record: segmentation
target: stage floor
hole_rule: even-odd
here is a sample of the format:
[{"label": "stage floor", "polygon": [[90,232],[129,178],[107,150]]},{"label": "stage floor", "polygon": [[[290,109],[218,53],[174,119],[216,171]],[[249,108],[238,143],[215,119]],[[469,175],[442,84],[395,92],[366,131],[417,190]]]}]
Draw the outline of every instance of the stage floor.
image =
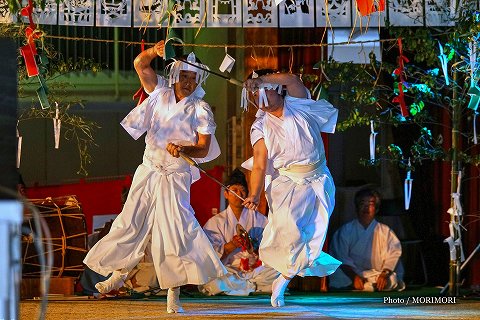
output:
[{"label": "stage floor", "polygon": [[[270,306],[270,299],[268,295],[256,295],[245,297],[222,296],[206,297],[195,294],[188,296],[184,295],[180,296],[186,313],[172,315],[166,314],[166,303],[165,296],[158,296],[141,299],[127,299],[99,300],[86,297],[56,298],[49,301],[47,309],[46,320],[76,320],[81,319],[90,320],[111,319],[120,320],[185,318],[189,320],[200,319],[480,319],[480,301],[478,297],[462,298],[442,298],[438,296],[439,289],[433,288],[414,289],[399,293],[377,293],[343,292],[315,293],[294,292],[286,297],[286,306],[282,308],[274,308]],[[25,320],[37,319],[39,310],[40,302],[35,300],[20,302],[20,319]]]}]

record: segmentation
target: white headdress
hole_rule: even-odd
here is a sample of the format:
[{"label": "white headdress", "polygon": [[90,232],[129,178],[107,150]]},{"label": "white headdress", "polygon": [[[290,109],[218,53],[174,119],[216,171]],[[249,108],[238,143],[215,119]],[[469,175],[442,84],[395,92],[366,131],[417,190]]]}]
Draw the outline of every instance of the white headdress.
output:
[{"label": "white headdress", "polygon": [[[269,83],[263,83],[258,86],[259,94],[258,108],[262,108],[263,106],[268,107],[268,100],[266,95],[265,90],[276,90],[280,95],[282,92],[282,85]],[[248,104],[249,100],[248,97],[247,90],[245,87],[242,89],[241,100],[241,107],[244,111],[248,111]],[[252,79],[254,79],[258,78],[258,75],[254,70],[252,74]]]},{"label": "white headdress", "polygon": [[207,70],[211,70],[207,66],[196,61],[195,53],[191,52],[186,58],[187,63],[181,60],[176,60],[168,65],[167,65],[165,70],[169,80],[169,86],[172,87],[174,83],[179,82],[180,71],[182,70],[196,72],[196,80],[197,86],[195,90],[192,94],[198,97],[202,98],[205,93],[201,86],[205,81],[208,77],[209,73],[194,66],[195,65]]}]

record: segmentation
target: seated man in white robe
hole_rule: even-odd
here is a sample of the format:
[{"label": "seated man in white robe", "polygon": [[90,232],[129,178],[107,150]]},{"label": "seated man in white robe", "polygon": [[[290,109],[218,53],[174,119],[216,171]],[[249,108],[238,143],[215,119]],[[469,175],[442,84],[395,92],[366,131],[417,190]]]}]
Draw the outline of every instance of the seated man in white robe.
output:
[{"label": "seated man in white robe", "polygon": [[400,260],[402,252],[401,243],[393,231],[387,226],[375,220],[375,216],[379,210],[381,198],[378,192],[369,188],[358,191],[355,195],[355,204],[357,212],[357,218],[342,226],[334,235],[330,247],[330,253],[337,259],[344,262],[330,278],[330,287],[340,289],[352,289],[364,291],[401,291],[405,289],[405,285],[403,281],[403,267]]},{"label": "seated man in white robe", "polygon": [[[247,196],[247,183],[244,175],[239,169],[235,169],[226,184],[230,191],[224,191],[224,195],[229,204],[227,209],[209,219],[203,228],[224,265],[228,271],[227,275],[217,278],[204,285],[198,287],[201,292],[208,295],[214,295],[220,293],[231,295],[245,296],[252,292],[271,292],[272,283],[278,277],[279,273],[268,266],[263,266],[258,257],[258,248],[267,219],[264,215],[256,211],[244,208],[241,201],[233,192],[243,198]],[[241,225],[248,234],[252,243],[253,251],[246,247],[245,239],[238,235],[237,224]]]}]

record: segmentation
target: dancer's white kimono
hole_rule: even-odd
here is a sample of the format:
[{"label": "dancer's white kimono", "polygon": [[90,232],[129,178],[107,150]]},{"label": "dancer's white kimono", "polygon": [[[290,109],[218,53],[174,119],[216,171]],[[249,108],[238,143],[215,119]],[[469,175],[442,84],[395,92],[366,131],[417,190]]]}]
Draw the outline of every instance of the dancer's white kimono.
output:
[{"label": "dancer's white kimono", "polygon": [[[327,166],[321,132],[334,133],[338,110],[325,100],[313,101],[308,93],[308,98],[285,97],[283,117],[279,118],[259,110],[251,129],[251,139],[252,147],[258,140],[263,138],[268,152],[268,162],[267,175],[271,175],[271,182],[266,187],[266,195],[270,210],[268,221],[259,250],[260,260],[288,277],[299,276],[325,276],[334,272],[341,263],[322,251],[330,216],[334,208],[335,196],[335,186]],[[250,169],[252,165],[247,162],[242,165]]]},{"label": "dancer's white kimono", "polygon": [[[399,240],[392,230],[386,225],[373,220],[366,229],[361,225],[357,218],[344,225],[334,234],[330,247],[333,256],[352,268],[354,272],[367,280],[364,285],[365,291],[373,291],[373,284],[375,284],[378,277],[385,268],[394,271],[390,275],[385,290],[404,290],[403,277],[403,267],[400,260],[402,252],[401,244]],[[337,288],[344,288],[350,286],[352,283],[351,279],[339,268],[330,278],[330,286]]]},{"label": "dancer's white kimono", "polygon": [[[241,258],[257,260],[255,255],[242,250],[242,248],[237,248],[221,260],[229,272],[228,274],[199,287],[202,292],[208,295],[214,295],[222,292],[228,295],[247,295],[252,292],[271,292],[272,282],[280,275],[277,271],[265,265],[261,265],[250,271],[243,271],[241,267]],[[244,208],[238,221],[236,217],[230,206],[227,209],[209,219],[203,228],[220,258],[224,252],[224,245],[232,240],[237,233],[236,228],[238,223],[247,231],[253,242],[253,246],[257,248],[261,240],[264,229],[267,223],[267,219],[264,215],[253,210]]]},{"label": "dancer's white kimono", "polygon": [[159,76],[157,86],[145,101],[130,112],[121,123],[133,138],[137,139],[146,132],[146,147],[142,163],[137,169],[123,210],[113,223],[110,232],[91,249],[83,262],[91,269],[105,276],[116,270],[130,271],[143,257],[149,233],[152,237],[151,250],[160,288],[170,288],[188,284],[203,284],[227,273],[198,222],[190,205],[190,184],[199,178],[198,169],[190,167],[183,159],[171,156],[165,149],[169,141],[185,145],[196,143],[196,133],[212,135],[209,154],[204,158],[195,160],[202,162],[216,158],[220,152],[214,134],[216,127],[209,105],[201,99],[204,93],[200,84],[191,95],[176,103],[174,89],[166,86],[166,80]]}]

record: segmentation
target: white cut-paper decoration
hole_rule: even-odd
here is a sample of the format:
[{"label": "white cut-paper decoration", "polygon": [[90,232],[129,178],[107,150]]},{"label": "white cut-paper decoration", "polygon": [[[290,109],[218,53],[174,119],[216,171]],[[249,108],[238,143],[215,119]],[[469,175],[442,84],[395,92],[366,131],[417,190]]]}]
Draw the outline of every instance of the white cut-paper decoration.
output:
[{"label": "white cut-paper decoration", "polygon": [[94,26],[94,8],[93,1],[89,0],[65,0],[59,3],[58,24],[61,25],[86,26]]},{"label": "white cut-paper decoration", "polygon": [[[362,32],[360,29],[355,29],[353,33],[351,28],[335,28],[333,34],[329,28],[328,31],[328,58],[332,57],[335,61],[342,62],[350,62],[362,64],[370,64],[370,58],[369,56],[372,51],[375,55],[376,60],[380,62],[382,58],[380,45],[378,29],[372,28]],[[339,43],[345,43],[347,42],[352,42],[348,44],[336,44]],[[372,42],[360,43],[365,41],[370,41]]]},{"label": "white cut-paper decoration", "polygon": [[19,132],[18,128],[18,124],[19,122],[17,121],[16,133],[17,141],[17,148],[16,163],[16,167],[17,169],[20,168],[21,158],[22,140],[22,137]]},{"label": "white cut-paper decoration", "polygon": [[130,27],[131,25],[131,0],[96,0],[96,26],[107,26]]},{"label": "white cut-paper decoration", "polygon": [[61,121],[59,117],[59,113],[58,104],[56,101],[56,114],[54,119],[53,117],[54,136],[55,145],[55,149],[58,149],[59,147],[60,138],[61,126]]},{"label": "white cut-paper decoration", "polygon": [[183,28],[196,27],[194,28],[200,27],[205,15],[205,1],[201,0],[175,0],[174,6],[176,9],[173,20],[172,27],[185,27]]},{"label": "white cut-paper decoration", "polygon": [[277,14],[277,7],[273,0],[243,0],[243,27],[277,27],[278,23]]},{"label": "white cut-paper decoration", "polygon": [[316,27],[351,27],[352,23],[352,8],[350,0],[316,0]]},{"label": "white cut-paper decoration", "polygon": [[[134,27],[160,27],[160,21],[164,15],[167,11],[168,1],[166,0],[132,0],[133,5]],[[167,20],[165,20],[161,26],[167,26]]]},{"label": "white cut-paper decoration", "polygon": [[422,0],[393,0],[387,2],[388,6],[388,18],[391,26],[423,26],[423,17],[424,13],[423,8],[423,4]]},{"label": "white cut-paper decoration", "polygon": [[242,27],[242,0],[209,0],[208,3],[207,26],[210,27]]},{"label": "white cut-paper decoration", "polygon": [[225,48],[225,56],[219,68],[220,71],[223,72],[228,71],[226,72],[231,72],[232,69],[235,63],[235,59],[228,54],[227,52],[227,48]]},{"label": "white cut-paper decoration", "polygon": [[314,20],[315,11],[314,0],[284,0],[278,5],[279,17],[279,27],[315,27],[315,18]]},{"label": "white cut-paper decoration", "polygon": [[16,16],[10,12],[9,5],[7,0],[0,0],[0,23],[13,23],[17,22]]},{"label": "white cut-paper decoration", "polygon": [[375,143],[376,135],[379,133],[374,131],[374,122],[372,119],[370,122],[371,131],[369,139],[370,161],[371,160],[372,162],[375,161]]},{"label": "white cut-paper decoration", "polygon": [[425,6],[426,26],[430,27],[433,26],[453,26],[455,22],[455,0],[425,0]]}]

